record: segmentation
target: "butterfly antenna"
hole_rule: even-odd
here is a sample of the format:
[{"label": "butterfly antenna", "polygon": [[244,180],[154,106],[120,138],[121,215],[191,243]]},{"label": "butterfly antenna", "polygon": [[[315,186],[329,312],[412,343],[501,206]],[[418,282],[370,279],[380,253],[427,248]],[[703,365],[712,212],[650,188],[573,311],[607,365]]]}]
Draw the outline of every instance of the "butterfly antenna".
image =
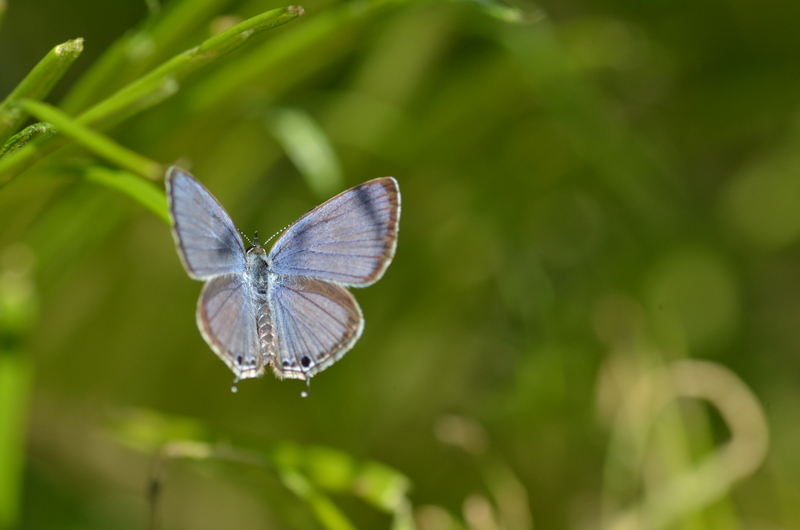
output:
[{"label": "butterfly antenna", "polygon": [[237,229],[243,238],[247,241],[250,246],[253,246],[253,243],[245,233],[241,230],[239,230]]},{"label": "butterfly antenna", "polygon": [[266,241],[265,241],[264,245],[266,245],[266,244],[277,236],[281,234],[288,228],[292,225],[290,224],[288,225],[287,225],[283,228],[274,234]]}]

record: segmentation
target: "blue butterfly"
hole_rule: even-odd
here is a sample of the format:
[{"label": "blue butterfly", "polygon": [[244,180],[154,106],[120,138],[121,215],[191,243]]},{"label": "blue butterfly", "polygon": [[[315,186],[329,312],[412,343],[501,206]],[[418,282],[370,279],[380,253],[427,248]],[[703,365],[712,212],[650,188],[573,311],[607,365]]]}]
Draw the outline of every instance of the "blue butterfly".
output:
[{"label": "blue butterfly", "polygon": [[229,215],[211,193],[190,174],[173,166],[167,171],[166,184],[173,234],[178,254],[190,278],[206,282],[198,302],[196,317],[202,336],[212,349],[234,373],[238,380],[263,376],[266,366],[271,367],[276,377],[307,380],[329,367],[353,347],[363,331],[364,317],[355,299],[345,287],[366,287],[380,279],[395,255],[400,213],[399,184],[391,177],[375,179],[345,191],[308,212],[286,230],[268,252],[255,240],[250,248],[246,248]]}]

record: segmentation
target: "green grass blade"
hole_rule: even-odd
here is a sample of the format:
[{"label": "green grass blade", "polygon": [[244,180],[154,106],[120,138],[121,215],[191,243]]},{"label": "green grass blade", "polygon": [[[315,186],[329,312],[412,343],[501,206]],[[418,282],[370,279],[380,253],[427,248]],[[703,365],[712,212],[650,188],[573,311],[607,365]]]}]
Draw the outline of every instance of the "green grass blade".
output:
[{"label": "green grass blade", "polygon": [[14,528],[18,519],[22,485],[23,468],[25,449],[25,434],[32,383],[32,363],[26,358],[20,355],[10,355],[6,352],[0,352],[0,528]]},{"label": "green grass blade", "polygon": [[0,142],[4,142],[14,133],[28,116],[18,105],[20,100],[25,99],[40,100],[45,98],[83,50],[83,39],[78,38],[56,46],[44,57],[6,98],[0,105]]},{"label": "green grass blade", "polygon": [[515,7],[509,6],[501,2],[494,0],[455,0],[455,1],[474,4],[486,14],[504,22],[518,24],[537,21],[538,17],[542,16],[539,12],[534,12],[532,16],[528,16],[521,10]]},{"label": "green grass blade", "polygon": [[[290,6],[267,12],[247,20],[205,41],[201,45],[176,56],[148,74],[127,86],[75,119],[75,123],[96,128],[102,128],[118,122],[154,105],[177,92],[180,80],[189,74],[241,46],[253,36],[264,31],[284,24],[305,13],[301,6]],[[44,156],[64,145],[65,140],[61,137],[51,139],[39,138],[0,161],[0,188],[16,176]]]},{"label": "green grass blade", "polygon": [[273,461],[281,473],[281,478],[285,486],[311,506],[319,522],[330,530],[349,529],[353,525],[324,492],[351,494],[361,498],[381,510],[393,516],[392,529],[397,530],[413,530],[415,526],[411,512],[411,503],[407,496],[411,484],[409,479],[394,469],[374,461],[359,462],[350,455],[338,450],[320,446],[303,447],[286,441],[278,446],[273,454]]},{"label": "green grass blade", "polygon": [[163,176],[164,171],[161,165],[138,154],[118,144],[106,136],[90,129],[74,120],[56,108],[44,103],[24,99],[20,104],[22,108],[39,119],[50,123],[59,129],[60,133],[74,140],[96,154],[149,180],[157,180]]},{"label": "green grass blade", "polygon": [[41,135],[28,142],[22,147],[0,160],[0,188],[6,185],[17,175],[25,170],[44,156],[57,149],[63,146],[67,143],[67,138],[56,134],[46,141]]},{"label": "green grass blade", "polygon": [[[151,18],[138,29],[129,32],[115,42],[76,84],[65,97],[60,106],[67,112],[74,115],[84,111],[96,102],[138,77],[162,60],[194,31],[232,0],[185,0],[169,7]],[[148,6],[152,15],[159,10],[154,6]]]},{"label": "green grass blade", "polygon": [[303,475],[292,470],[284,470],[280,473],[283,484],[302,500],[306,502],[311,508],[319,523],[328,530],[355,530],[356,527],[351,523],[345,515],[333,502],[330,498],[317,488]]},{"label": "green grass blade", "polygon": [[38,302],[36,287],[32,278],[36,258],[28,246],[20,243],[5,247],[0,255],[0,358],[0,529],[17,528],[21,502],[26,446],[27,419],[32,394],[34,366],[31,358],[20,349],[21,340],[37,322]]},{"label": "green grass blade", "polygon": [[57,134],[58,130],[50,124],[46,123],[38,122],[27,127],[9,139],[0,150],[0,159],[15,152],[23,147],[30,141],[39,135],[44,134],[53,135]]},{"label": "green grass blade", "polygon": [[132,111],[138,111],[137,102],[150,96],[156,88],[182,81],[187,75],[243,45],[252,37],[264,31],[284,24],[305,13],[300,6],[290,6],[260,14],[206,40],[200,45],[174,57],[143,77],[127,86],[111,97],[90,109],[79,118],[81,122],[102,125],[128,117]]},{"label": "green grass blade", "polygon": [[235,97],[236,91],[241,87],[264,75],[265,72],[274,70],[278,65],[324,41],[342,29],[349,22],[364,16],[373,10],[376,3],[354,7],[349,4],[328,10],[315,16],[291,32],[283,34],[260,46],[250,53],[219,68],[192,87],[191,91],[187,96],[187,111],[190,115],[201,114],[218,105]]},{"label": "green grass blade", "polygon": [[167,203],[164,191],[152,183],[142,179],[138,176],[126,171],[107,168],[99,166],[91,166],[84,171],[87,180],[119,191],[128,196],[155,214],[169,226],[170,222]]},{"label": "green grass blade", "polygon": [[296,108],[280,108],[269,114],[266,123],[267,127],[280,144],[289,158],[302,174],[308,185],[319,199],[323,199],[332,196],[344,187],[343,173],[332,144],[323,129],[306,112]]}]

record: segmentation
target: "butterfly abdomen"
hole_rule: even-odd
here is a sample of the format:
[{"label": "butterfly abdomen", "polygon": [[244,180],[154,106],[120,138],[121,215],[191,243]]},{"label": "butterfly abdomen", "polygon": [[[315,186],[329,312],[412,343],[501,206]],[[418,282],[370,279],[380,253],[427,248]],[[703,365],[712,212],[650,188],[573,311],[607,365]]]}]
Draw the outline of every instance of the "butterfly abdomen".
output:
[{"label": "butterfly abdomen", "polygon": [[275,345],[274,328],[269,308],[266,299],[260,301],[260,306],[257,312],[257,328],[262,356],[264,360],[264,364],[274,365],[275,359]]}]

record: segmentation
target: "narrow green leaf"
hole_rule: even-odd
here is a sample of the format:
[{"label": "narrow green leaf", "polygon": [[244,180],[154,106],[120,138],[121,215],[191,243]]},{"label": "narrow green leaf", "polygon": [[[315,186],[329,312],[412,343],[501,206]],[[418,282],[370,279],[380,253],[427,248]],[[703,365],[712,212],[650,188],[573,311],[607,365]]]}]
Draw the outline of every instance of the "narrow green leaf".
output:
[{"label": "narrow green leaf", "polygon": [[170,222],[166,198],[163,190],[152,183],[144,180],[138,176],[123,170],[116,170],[99,166],[92,166],[83,171],[87,180],[119,191],[128,196],[155,214],[169,226]]},{"label": "narrow green leaf", "polygon": [[219,68],[194,85],[186,98],[187,112],[192,115],[201,114],[225,101],[236,97],[236,91],[274,69],[283,62],[323,42],[330,41],[335,33],[342,30],[348,23],[359,18],[372,11],[378,3],[354,5],[345,4],[316,15],[294,31],[281,34],[258,47],[250,53],[243,55]]},{"label": "narrow green leaf", "polygon": [[71,138],[98,155],[149,180],[158,180],[163,176],[164,171],[161,165],[138,154],[120,145],[104,135],[88,128],[69,117],[58,109],[47,104],[30,100],[20,101],[20,106],[38,119],[49,122],[58,128],[60,133]]},{"label": "narrow green leaf", "polygon": [[146,75],[121,90],[114,95],[90,109],[78,119],[83,123],[89,123],[102,126],[117,122],[146,107],[137,105],[138,102],[151,96],[163,86],[177,84],[189,74],[241,46],[255,35],[286,23],[305,13],[301,6],[289,6],[289,7],[272,10],[247,20],[225,31],[206,40],[200,45],[174,57]]},{"label": "narrow green leaf", "polygon": [[[133,82],[107,99],[91,108],[71,122],[95,128],[107,127],[154,105],[178,91],[180,80],[195,70],[232,51],[260,32],[282,25],[305,13],[301,6],[290,6],[267,12],[247,20],[207,40],[202,44],[174,57],[143,77]],[[0,161],[0,188],[42,157],[64,145],[63,137],[50,139],[39,138]]]},{"label": "narrow green leaf", "polygon": [[0,352],[0,529],[16,528],[19,522],[26,446],[25,442],[33,382],[33,364],[30,358],[20,350],[21,338],[36,324],[38,312],[38,301],[33,276],[36,257],[30,247],[20,242],[4,248],[0,256]]},{"label": "narrow green leaf", "polygon": [[355,526],[351,523],[340,509],[335,505],[331,499],[319,490],[305,477],[301,474],[293,470],[286,469],[281,472],[281,479],[284,485],[300,498],[309,504],[320,524],[328,530],[355,530]]},{"label": "narrow green leaf", "polygon": [[20,355],[13,355],[0,351],[0,528],[15,528],[18,522],[22,485],[27,417],[32,388],[32,364],[28,358]]},{"label": "narrow green leaf", "polygon": [[34,138],[41,134],[55,135],[59,131],[55,127],[48,123],[38,122],[27,127],[20,132],[10,138],[0,150],[0,158],[12,154],[23,147]]},{"label": "narrow green leaf", "polygon": [[157,0],[146,0],[150,16],[141,27],[122,36],[104,53],[76,83],[59,106],[69,113],[75,115],[84,111],[94,103],[111,94],[140,76],[164,59],[177,45],[198,30],[207,20],[226,6],[232,0],[186,0],[179,2],[171,2],[162,10]]},{"label": "narrow green leaf", "polygon": [[0,187],[5,186],[9,182],[17,175],[22,172],[44,156],[56,149],[65,145],[68,141],[65,137],[58,135],[53,135],[49,138],[45,140],[40,134],[0,160]]},{"label": "narrow green leaf", "polygon": [[460,2],[474,4],[486,14],[492,17],[508,23],[512,23],[519,24],[529,22],[535,22],[539,20],[544,16],[542,12],[536,10],[532,15],[528,16],[518,8],[506,5],[499,1],[495,0],[454,0]]},{"label": "narrow green leaf", "polygon": [[323,492],[348,493],[359,497],[393,516],[392,529],[397,530],[413,530],[414,526],[410,501],[407,496],[411,483],[409,479],[394,469],[374,461],[358,462],[350,455],[338,450],[320,446],[303,447],[289,442],[284,442],[276,447],[273,456],[273,461],[280,470],[283,483],[299,497],[312,505],[319,521],[329,529],[347,528],[351,524]]},{"label": "narrow green leaf", "polygon": [[310,115],[300,109],[292,108],[280,108],[271,113],[267,120],[267,127],[282,146],[287,155],[304,177],[308,185],[319,198],[327,198],[341,190],[344,186],[342,171],[334,149],[326,134]]},{"label": "narrow green leaf", "polygon": [[[83,50],[83,39],[78,38],[56,46],[42,59],[8,96],[0,105],[0,142],[8,139],[26,119],[27,115],[19,105],[19,101],[23,99],[40,100],[45,98]],[[4,8],[0,6],[0,12]]]}]

